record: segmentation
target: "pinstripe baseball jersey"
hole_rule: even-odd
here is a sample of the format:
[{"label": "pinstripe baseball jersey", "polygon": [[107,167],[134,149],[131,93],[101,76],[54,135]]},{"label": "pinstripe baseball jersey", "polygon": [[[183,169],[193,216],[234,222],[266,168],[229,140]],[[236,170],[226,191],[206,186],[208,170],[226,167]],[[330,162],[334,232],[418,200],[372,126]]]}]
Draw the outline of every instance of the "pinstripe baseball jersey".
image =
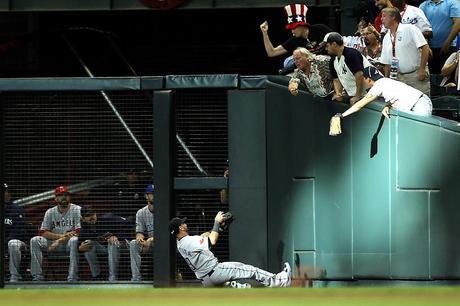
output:
[{"label": "pinstripe baseball jersey", "polygon": [[45,214],[41,227],[41,230],[46,230],[55,233],[59,234],[63,234],[69,231],[79,231],[81,227],[80,221],[81,217],[80,213],[81,207],[77,205],[70,203],[67,212],[62,213],[58,210],[58,206],[53,207],[48,209]]},{"label": "pinstripe baseball jersey", "polygon": [[356,85],[355,74],[359,71],[363,71],[366,67],[370,66],[369,61],[357,50],[352,48],[344,47],[343,53],[341,57],[332,56],[330,62],[330,68],[331,74],[333,79],[338,79],[349,96],[352,97],[356,95]]},{"label": "pinstripe baseball jersey", "polygon": [[198,279],[202,279],[204,277],[216,267],[218,263],[217,259],[214,255],[209,249],[209,238],[207,238],[195,235],[196,236],[185,236],[177,241],[177,248],[179,252],[185,260]]},{"label": "pinstripe baseball jersey", "polygon": [[153,213],[149,210],[148,205],[138,210],[136,214],[136,233],[141,233],[145,235],[150,238],[154,236],[154,218]]}]

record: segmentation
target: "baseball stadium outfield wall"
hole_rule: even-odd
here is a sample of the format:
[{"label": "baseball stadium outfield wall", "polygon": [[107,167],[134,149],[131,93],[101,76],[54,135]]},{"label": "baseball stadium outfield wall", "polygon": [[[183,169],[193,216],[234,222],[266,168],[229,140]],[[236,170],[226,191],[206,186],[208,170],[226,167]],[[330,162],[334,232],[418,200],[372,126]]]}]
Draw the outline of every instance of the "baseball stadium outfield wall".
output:
[{"label": "baseball stadium outfield wall", "polygon": [[[239,113],[230,111],[229,122],[240,126],[237,131],[242,132],[241,124],[249,131],[265,126],[263,139],[251,139],[256,144],[267,148],[259,158],[266,162],[266,208],[261,204],[261,217],[267,217],[267,231],[261,238],[267,237],[267,261],[269,270],[279,270],[282,260],[289,260],[294,267],[294,276],[315,279],[351,280],[356,279],[388,279],[427,280],[460,278],[460,244],[457,237],[460,230],[459,180],[460,160],[460,128],[455,122],[437,117],[426,118],[395,112],[389,120],[385,120],[378,136],[378,150],[374,158],[370,157],[371,140],[378,127],[381,116],[382,102],[374,103],[345,121],[343,134],[337,137],[328,136],[329,120],[334,113],[344,111],[347,105],[326,101],[304,92],[295,97],[289,94],[285,83],[269,80],[258,97],[251,91],[247,92],[242,90],[230,93],[229,104],[261,104],[260,111],[265,114],[263,123],[252,120]],[[230,135],[230,150],[236,150],[232,144],[240,135]],[[245,197],[249,201],[261,186],[256,187]],[[247,235],[259,235],[255,226]],[[231,176],[230,185],[239,178]],[[255,155],[253,163],[262,163]],[[246,177],[254,185],[256,181]],[[236,205],[231,197],[230,205]],[[236,192],[240,201],[242,195]],[[251,215],[243,218],[253,219]],[[245,147],[240,144],[238,150]]]},{"label": "baseball stadium outfield wall", "polygon": [[[180,76],[125,78],[6,79],[0,79],[0,91],[78,90],[150,90],[154,92],[154,112],[157,116],[154,136],[155,148],[170,147],[174,136],[172,124],[173,120],[174,90],[185,88],[224,88],[228,90],[228,116],[230,209],[237,218],[230,230],[230,259],[253,264],[274,271],[280,270],[282,261],[289,260],[294,268],[294,277],[327,280],[385,279],[430,280],[443,279],[460,279],[460,244],[457,239],[460,228],[459,180],[460,160],[460,128],[455,122],[437,117],[424,118],[394,111],[390,120],[385,120],[378,136],[378,150],[374,158],[370,157],[371,140],[379,124],[382,102],[376,102],[345,120],[342,135],[335,137],[328,136],[329,120],[332,115],[347,108],[345,104],[330,102],[302,91],[295,98],[286,90],[287,78],[281,77],[222,75]],[[172,176],[170,155],[158,154],[154,161],[156,169],[153,174],[159,192],[169,196],[157,195],[157,205],[165,209],[154,212],[157,223],[166,226],[174,211],[171,200],[173,189],[221,189],[223,182],[211,177],[178,180]],[[168,260],[172,251],[169,238],[159,238],[155,253],[157,264],[166,263],[155,272],[155,286],[172,284],[173,261]],[[167,236],[169,231],[162,229],[158,234]]]}]

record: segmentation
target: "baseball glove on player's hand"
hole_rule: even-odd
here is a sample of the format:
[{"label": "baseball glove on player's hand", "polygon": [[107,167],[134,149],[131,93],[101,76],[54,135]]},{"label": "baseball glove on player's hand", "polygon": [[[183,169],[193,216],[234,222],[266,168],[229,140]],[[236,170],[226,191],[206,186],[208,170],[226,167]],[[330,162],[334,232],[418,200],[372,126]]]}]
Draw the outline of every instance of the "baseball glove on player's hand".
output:
[{"label": "baseball glove on player's hand", "polygon": [[219,232],[222,232],[228,229],[231,224],[234,220],[234,218],[231,212],[227,212],[223,214],[223,221],[220,223]]}]

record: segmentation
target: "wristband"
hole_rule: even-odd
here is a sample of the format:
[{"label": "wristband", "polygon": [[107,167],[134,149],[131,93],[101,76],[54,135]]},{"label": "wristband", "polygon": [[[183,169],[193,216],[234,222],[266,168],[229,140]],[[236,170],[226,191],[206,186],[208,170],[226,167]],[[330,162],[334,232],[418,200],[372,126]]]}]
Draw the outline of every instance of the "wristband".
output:
[{"label": "wristband", "polygon": [[215,221],[213,226],[212,231],[218,232],[219,231],[220,223],[216,221]]}]

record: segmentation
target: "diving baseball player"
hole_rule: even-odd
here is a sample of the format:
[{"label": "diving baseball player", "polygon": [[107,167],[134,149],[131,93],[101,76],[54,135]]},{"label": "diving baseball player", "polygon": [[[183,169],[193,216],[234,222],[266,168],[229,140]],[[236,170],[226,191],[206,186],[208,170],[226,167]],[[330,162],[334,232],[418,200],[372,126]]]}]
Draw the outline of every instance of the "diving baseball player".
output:
[{"label": "diving baseball player", "polygon": [[78,281],[78,236],[81,227],[80,222],[81,217],[80,213],[81,207],[77,205],[70,203],[70,195],[66,186],[57,186],[54,194],[57,205],[47,210],[44,217],[40,230],[40,236],[35,236],[30,240],[31,258],[31,272],[33,281],[40,281],[44,280],[42,269],[43,250],[47,250],[51,251],[60,250],[70,252],[70,261],[67,281]]},{"label": "diving baseball player", "polygon": [[130,252],[130,260],[132,275],[131,281],[140,281],[141,279],[140,269],[141,265],[141,254],[153,253],[154,235],[154,220],[153,211],[154,189],[153,183],[146,186],[145,197],[147,201],[147,205],[136,212],[136,239],[129,242]]},{"label": "diving baseball player", "polygon": [[23,241],[25,240],[25,232],[24,212],[21,207],[11,201],[11,195],[8,189],[8,185],[4,183],[4,193],[5,213],[4,217],[5,233],[5,242],[7,242],[7,246],[4,250],[8,250],[10,282],[16,282],[22,280],[22,276],[20,274],[20,268],[22,252],[25,249],[26,245]]},{"label": "diving baseball player", "polygon": [[186,218],[182,219],[177,217],[170,220],[170,226],[171,234],[177,239],[177,249],[192,270],[205,287],[224,285],[228,282],[236,283],[236,281],[243,279],[253,279],[267,287],[289,287],[291,283],[291,269],[289,263],[284,263],[284,270],[276,274],[274,274],[263,270],[256,267],[238,262],[223,262],[219,263],[218,260],[210,250],[211,246],[215,245],[219,236],[219,228],[225,220],[223,212],[218,212],[215,218],[215,222],[210,234],[206,237],[197,235],[193,236],[189,236]]}]

